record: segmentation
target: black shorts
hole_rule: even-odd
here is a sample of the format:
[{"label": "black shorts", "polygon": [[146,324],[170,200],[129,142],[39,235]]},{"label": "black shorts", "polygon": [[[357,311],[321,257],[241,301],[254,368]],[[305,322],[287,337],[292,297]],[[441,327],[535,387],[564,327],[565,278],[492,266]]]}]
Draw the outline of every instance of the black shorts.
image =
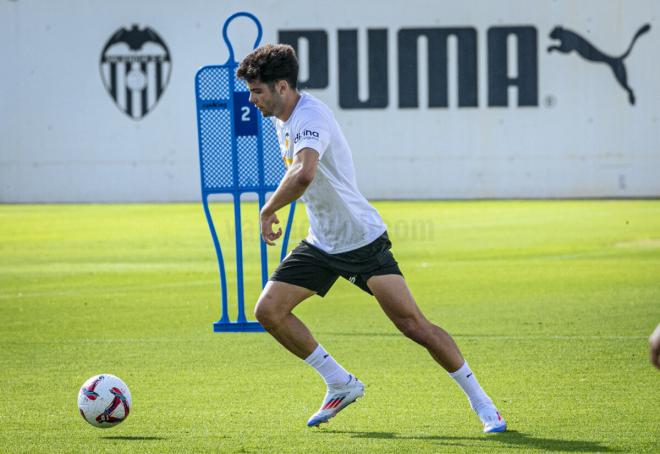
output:
[{"label": "black shorts", "polygon": [[371,243],[354,250],[337,254],[329,254],[303,240],[280,264],[271,276],[270,280],[288,283],[309,289],[324,297],[340,275],[366,292],[372,294],[366,283],[369,278],[376,275],[402,274],[390,249],[392,245],[386,232]]}]

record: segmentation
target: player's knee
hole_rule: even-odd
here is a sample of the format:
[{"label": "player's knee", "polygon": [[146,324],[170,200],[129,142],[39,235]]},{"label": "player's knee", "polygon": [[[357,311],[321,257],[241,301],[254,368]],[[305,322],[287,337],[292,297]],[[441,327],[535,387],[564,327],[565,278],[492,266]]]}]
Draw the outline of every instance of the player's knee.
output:
[{"label": "player's knee", "polygon": [[274,298],[270,294],[265,294],[260,297],[255,307],[254,314],[256,319],[265,327],[275,326],[282,317],[282,316],[277,309],[277,305]]},{"label": "player's knee", "polygon": [[419,320],[415,318],[409,318],[398,321],[397,326],[400,331],[407,337],[412,340],[420,344],[425,345],[428,343],[428,335],[426,327],[423,321]]},{"label": "player's knee", "polygon": [[272,317],[271,311],[269,310],[268,305],[263,298],[260,298],[257,303],[254,310],[254,314],[256,319],[263,325],[267,325],[270,321]]}]

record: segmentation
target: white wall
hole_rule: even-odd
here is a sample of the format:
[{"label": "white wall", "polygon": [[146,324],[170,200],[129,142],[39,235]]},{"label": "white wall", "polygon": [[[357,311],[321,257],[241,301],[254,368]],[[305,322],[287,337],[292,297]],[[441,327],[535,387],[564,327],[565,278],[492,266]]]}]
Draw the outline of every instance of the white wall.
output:
[{"label": "white wall", "polygon": [[[224,63],[228,55],[219,33],[225,18],[239,10],[251,11],[264,24],[264,42],[277,42],[279,30],[325,29],[329,48],[329,83],[326,89],[309,90],[333,108],[353,149],[360,187],[369,198],[420,198],[660,196],[660,3],[656,0],[504,0],[380,2],[377,9],[371,1],[345,0],[311,2],[299,0],[268,1],[180,1],[0,0],[0,202],[198,201],[199,177],[193,79],[196,71],[202,65]],[[448,108],[426,107],[426,75],[420,75],[420,108],[398,108],[397,32],[404,27],[474,27],[478,41],[478,107],[457,107],[455,69],[450,70]],[[101,80],[99,60],[104,45],[115,31],[135,23],[153,28],[168,45],[172,60],[171,80],[155,108],[141,120],[128,118],[112,101]],[[508,107],[488,107],[488,29],[494,26],[533,26],[538,32],[538,106],[518,107],[515,87],[511,89]],[[338,29],[358,29],[361,90],[367,93],[366,29],[388,29],[388,106],[380,109],[346,109],[339,106]],[[629,83],[638,99],[633,107],[608,66],[587,61],[575,54],[547,53],[551,31],[557,24],[578,32],[606,54],[623,55],[637,29],[649,22],[652,30],[639,38],[625,63]],[[247,20],[230,29],[242,56],[255,34]],[[457,53],[450,39],[449,53],[450,69],[456,66]],[[302,66],[308,61],[303,46],[300,57]]]}]

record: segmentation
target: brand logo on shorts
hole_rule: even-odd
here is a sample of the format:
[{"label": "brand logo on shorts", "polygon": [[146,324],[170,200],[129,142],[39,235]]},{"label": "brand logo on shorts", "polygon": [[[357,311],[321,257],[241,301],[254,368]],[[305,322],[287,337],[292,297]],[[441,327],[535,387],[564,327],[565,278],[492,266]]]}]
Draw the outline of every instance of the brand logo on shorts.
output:
[{"label": "brand logo on shorts", "polygon": [[161,97],[169,81],[171,72],[171,59],[169,50],[166,44],[154,30],[148,27],[140,28],[134,24],[131,29],[121,28],[114,33],[103,48],[100,60],[100,68],[102,80],[107,91],[117,106],[132,119],[139,120],[146,116],[154,108]]},{"label": "brand logo on shorts", "polygon": [[355,276],[351,276],[348,280],[353,284],[355,284],[357,276],[353,275]]}]

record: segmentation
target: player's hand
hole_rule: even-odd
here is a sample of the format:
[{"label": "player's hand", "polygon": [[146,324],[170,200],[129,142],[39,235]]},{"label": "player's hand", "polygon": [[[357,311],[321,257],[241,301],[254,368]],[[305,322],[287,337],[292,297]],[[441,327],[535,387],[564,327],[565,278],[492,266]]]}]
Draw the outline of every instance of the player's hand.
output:
[{"label": "player's hand", "polygon": [[660,368],[660,323],[656,328],[652,334],[649,339],[650,349],[650,361],[655,367]]},{"label": "player's hand", "polygon": [[280,227],[277,232],[273,232],[273,224],[279,224],[279,220],[275,213],[270,213],[262,211],[260,214],[260,221],[261,235],[265,243],[270,246],[274,246],[277,239],[282,235],[282,230]]}]

